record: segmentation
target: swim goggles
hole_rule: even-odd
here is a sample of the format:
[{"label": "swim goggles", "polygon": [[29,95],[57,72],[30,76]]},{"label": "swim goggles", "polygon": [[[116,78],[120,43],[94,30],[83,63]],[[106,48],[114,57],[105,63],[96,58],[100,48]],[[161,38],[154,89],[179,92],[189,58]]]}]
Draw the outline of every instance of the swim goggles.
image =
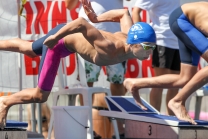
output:
[{"label": "swim goggles", "polygon": [[150,49],[154,50],[156,47],[156,45],[152,45],[141,43],[140,43],[142,46],[144,50],[149,50]]}]

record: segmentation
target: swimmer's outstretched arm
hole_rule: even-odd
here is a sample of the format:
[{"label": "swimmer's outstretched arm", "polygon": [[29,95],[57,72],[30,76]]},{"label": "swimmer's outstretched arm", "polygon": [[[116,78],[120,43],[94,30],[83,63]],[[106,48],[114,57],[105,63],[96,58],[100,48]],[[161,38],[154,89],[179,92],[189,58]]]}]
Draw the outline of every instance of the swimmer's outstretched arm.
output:
[{"label": "swimmer's outstretched arm", "polygon": [[129,12],[127,9],[117,9],[108,11],[98,16],[97,16],[92,7],[90,1],[86,0],[82,0],[82,4],[84,8],[86,14],[90,20],[90,21],[94,23],[105,22],[120,22],[121,30],[122,32],[127,34],[130,28],[133,24],[133,22]]},{"label": "swimmer's outstretched arm", "polygon": [[[82,33],[85,38],[92,44],[96,44],[93,46],[99,46],[98,50],[99,49],[105,49],[105,48],[107,44],[106,40],[99,31],[84,19],[85,18],[80,17],[79,18],[67,24],[59,30],[56,34],[52,35],[45,40],[44,43],[47,47],[51,49],[57,44],[59,40],[68,35],[76,33]],[[122,32],[127,33],[129,29],[132,25],[133,23],[128,11],[129,10],[124,9],[112,10],[103,14],[102,14],[99,16],[96,15],[91,7],[90,3],[87,4],[83,3],[83,5],[88,11],[85,10],[86,14],[89,16],[94,15],[96,18],[97,22],[110,22],[108,21],[115,22],[120,22],[121,24],[121,28]],[[85,0],[81,1],[84,2],[85,2]]]},{"label": "swimmer's outstretched arm", "polygon": [[50,49],[54,49],[53,48],[58,42],[61,39],[68,35],[71,35],[77,33],[82,33],[86,40],[88,40],[94,46],[100,46],[98,47],[106,46],[106,41],[105,39],[99,31],[99,30],[92,26],[88,21],[81,17],[80,17],[75,20],[67,24],[61,28],[58,32],[53,35],[49,36],[43,43],[45,45]]}]

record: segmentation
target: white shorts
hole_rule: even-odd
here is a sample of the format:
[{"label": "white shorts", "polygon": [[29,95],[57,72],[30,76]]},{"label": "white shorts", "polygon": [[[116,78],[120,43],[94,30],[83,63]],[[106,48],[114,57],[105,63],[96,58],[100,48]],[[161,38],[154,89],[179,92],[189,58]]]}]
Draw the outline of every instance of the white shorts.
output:
[{"label": "white shorts", "polygon": [[[106,66],[107,76],[107,81],[112,82],[110,83],[122,84],[124,80],[124,76],[126,71],[126,61],[124,62],[113,65],[110,65]],[[100,75],[101,66],[98,66],[87,61],[85,61],[85,67],[87,82],[94,82],[98,81],[99,73]]]}]

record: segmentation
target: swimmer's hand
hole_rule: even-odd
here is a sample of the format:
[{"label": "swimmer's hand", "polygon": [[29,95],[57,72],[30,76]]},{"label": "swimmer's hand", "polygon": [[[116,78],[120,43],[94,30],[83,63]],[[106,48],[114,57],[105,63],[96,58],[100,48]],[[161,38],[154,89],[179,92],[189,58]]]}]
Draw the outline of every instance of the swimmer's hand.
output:
[{"label": "swimmer's hand", "polygon": [[147,109],[142,102],[138,91],[139,88],[136,86],[136,79],[128,78],[124,80],[123,84],[125,88],[126,88],[128,92],[132,93],[133,98],[134,97],[136,104],[140,106],[142,110],[147,110]]},{"label": "swimmer's hand", "polygon": [[90,21],[94,23],[98,23],[97,15],[96,14],[93,9],[91,5],[91,2],[88,0],[81,0],[84,10]]},{"label": "swimmer's hand", "polygon": [[140,106],[142,110],[147,110],[147,109],[142,102],[140,97],[139,92],[132,92],[132,96],[134,97],[136,104]]},{"label": "swimmer's hand", "polygon": [[54,35],[52,35],[48,37],[43,43],[45,45],[50,49],[54,49],[53,48],[58,42],[58,40],[56,39]]}]

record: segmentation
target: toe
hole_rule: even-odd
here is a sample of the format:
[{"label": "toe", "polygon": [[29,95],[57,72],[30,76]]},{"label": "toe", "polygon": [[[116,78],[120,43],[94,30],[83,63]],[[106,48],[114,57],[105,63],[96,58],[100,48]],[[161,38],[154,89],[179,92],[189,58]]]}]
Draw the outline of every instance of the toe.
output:
[{"label": "toe", "polygon": [[147,108],[145,106],[141,105],[141,109],[143,110],[147,110]]},{"label": "toe", "polygon": [[192,119],[190,121],[191,124],[196,125],[198,124]]}]

